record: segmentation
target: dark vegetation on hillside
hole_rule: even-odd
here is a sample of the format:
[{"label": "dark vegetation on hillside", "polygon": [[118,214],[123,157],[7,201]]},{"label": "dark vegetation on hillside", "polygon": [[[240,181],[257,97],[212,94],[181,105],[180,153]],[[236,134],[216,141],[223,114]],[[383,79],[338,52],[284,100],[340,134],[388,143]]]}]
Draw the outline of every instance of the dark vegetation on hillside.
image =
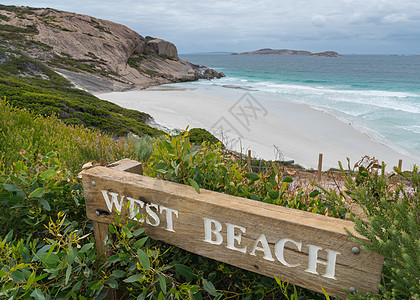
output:
[{"label": "dark vegetation on hillside", "polygon": [[43,64],[27,57],[17,50],[12,50],[0,47],[0,95],[7,98],[8,102],[17,107],[28,109],[38,114],[45,115],[55,114],[67,124],[76,124],[91,128],[97,128],[114,136],[122,136],[131,132],[139,136],[146,135],[156,136],[162,134],[162,132],[144,123],[152,118],[148,114],[133,110],[126,109],[112,103],[99,99],[85,91],[74,88],[70,82]]}]

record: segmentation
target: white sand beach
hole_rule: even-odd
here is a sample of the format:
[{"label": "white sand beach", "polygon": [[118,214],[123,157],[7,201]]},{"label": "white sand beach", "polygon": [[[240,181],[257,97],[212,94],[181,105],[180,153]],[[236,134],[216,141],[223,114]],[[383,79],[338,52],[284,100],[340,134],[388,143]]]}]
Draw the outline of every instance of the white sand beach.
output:
[{"label": "white sand beach", "polygon": [[323,153],[323,169],[337,168],[340,160],[346,168],[347,164],[346,156],[350,158],[352,165],[366,154],[388,164],[387,171],[391,171],[393,166],[397,165],[399,159],[403,159],[403,169],[411,169],[414,164],[419,164],[420,160],[402,154],[358,131],[350,124],[343,122],[328,114],[305,105],[256,96],[243,90],[239,90],[223,88],[179,88],[179,85],[167,85],[139,91],[117,92],[96,95],[102,99],[107,100],[126,108],[139,110],[150,114],[157,123],[166,127],[180,129],[200,127],[208,130],[221,139],[224,144],[233,149],[245,153],[250,149],[254,156],[271,160],[278,158],[274,146],[281,151],[284,160],[293,160],[298,164],[306,168],[317,168],[319,153]]}]

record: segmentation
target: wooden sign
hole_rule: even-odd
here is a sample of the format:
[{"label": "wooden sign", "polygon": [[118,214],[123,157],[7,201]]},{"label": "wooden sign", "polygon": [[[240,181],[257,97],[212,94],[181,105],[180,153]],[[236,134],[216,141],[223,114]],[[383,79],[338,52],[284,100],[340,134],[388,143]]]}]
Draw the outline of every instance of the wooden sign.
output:
[{"label": "wooden sign", "polygon": [[[108,224],[114,221],[116,211],[128,210],[129,217],[144,223],[147,233],[150,237],[179,247],[185,250],[264,275],[278,278],[315,291],[322,292],[321,286],[330,295],[344,297],[346,291],[377,291],[382,272],[383,258],[379,255],[365,252],[349,239],[344,228],[354,232],[352,222],[219,193],[205,190],[199,194],[191,187],[127,172],[121,165],[116,169],[97,166],[82,172],[87,211],[87,216],[96,223],[95,230],[101,230],[100,224]],[[125,161],[133,170],[133,161]],[[96,237],[104,238],[105,234],[95,233]],[[101,226],[106,231],[107,226]]]}]

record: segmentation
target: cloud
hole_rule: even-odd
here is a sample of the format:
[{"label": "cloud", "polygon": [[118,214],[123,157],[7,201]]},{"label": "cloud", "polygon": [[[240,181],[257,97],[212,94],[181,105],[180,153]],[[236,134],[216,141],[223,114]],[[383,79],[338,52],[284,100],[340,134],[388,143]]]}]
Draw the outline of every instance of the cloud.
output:
[{"label": "cloud", "polygon": [[312,24],[314,24],[316,26],[323,26],[327,24],[327,18],[324,16],[320,15],[316,15],[312,17]]},{"label": "cloud", "polygon": [[403,23],[409,20],[406,14],[402,13],[392,13],[394,14],[387,15],[383,17],[383,22],[386,23],[390,24],[397,23]]},{"label": "cloud", "polygon": [[[345,45],[349,48],[353,42],[355,48],[366,43],[383,40],[389,45],[397,35],[418,37],[420,33],[420,6],[413,0],[320,0],[316,2],[309,0],[260,0],[233,0],[229,1],[215,0],[211,2],[192,0],[177,1],[169,0],[121,0],[117,2],[109,0],[76,0],[59,2],[55,0],[20,0],[18,4],[39,7],[49,7],[86,14],[124,24],[142,34],[160,37],[174,42],[182,52],[227,50],[238,51],[251,50],[267,46],[273,48],[287,48],[293,46],[311,51],[313,46],[319,47],[322,43],[329,49],[334,45]],[[420,42],[417,38],[417,42],[410,42],[404,50],[404,44],[399,44],[402,51],[413,53],[416,46],[420,52]],[[17,5],[15,0],[4,0],[5,4]],[[353,53],[353,49],[347,48]]]}]

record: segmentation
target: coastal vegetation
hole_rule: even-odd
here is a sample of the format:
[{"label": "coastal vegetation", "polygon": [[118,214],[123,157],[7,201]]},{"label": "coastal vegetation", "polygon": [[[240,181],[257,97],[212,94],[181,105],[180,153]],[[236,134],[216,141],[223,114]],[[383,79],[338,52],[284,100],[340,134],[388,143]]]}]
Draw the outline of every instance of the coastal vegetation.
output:
[{"label": "coastal vegetation", "polygon": [[[394,174],[385,175],[384,169],[386,165],[381,166],[382,175],[379,175],[372,162],[367,162],[367,164],[359,165],[357,171],[346,174],[345,182],[347,197],[362,207],[366,217],[354,215],[352,216],[357,232],[367,238],[368,242],[350,233],[351,238],[359,243],[365,251],[378,253],[384,257],[383,281],[380,287],[380,296],[385,299],[418,299],[420,295],[420,173],[418,167],[414,167],[411,172],[403,172],[394,166]],[[356,295],[355,299],[365,299],[364,295]],[[327,197],[332,194],[327,192]]]},{"label": "coastal vegetation", "polygon": [[265,173],[250,173],[235,160],[225,154],[220,143],[212,144],[205,142],[199,147],[191,145],[187,131],[177,135],[140,141],[136,138],[115,140],[109,135],[77,125],[67,125],[55,117],[44,117],[29,111],[15,108],[4,100],[0,102],[1,124],[0,209],[1,238],[0,243],[0,293],[3,297],[45,299],[61,298],[74,299],[101,299],[110,289],[117,289],[125,298],[172,299],[209,299],[213,298],[252,299],[324,299],[322,295],[190,253],[146,237],[141,223],[133,222],[124,225],[118,217],[110,228],[111,234],[106,247],[112,255],[105,259],[96,252],[92,235],[92,224],[87,220],[81,183],[77,176],[83,163],[90,161],[106,164],[124,157],[138,158],[139,145],[154,145],[144,157],[145,174],[172,181],[284,206],[342,218],[348,212],[344,204],[345,199],[351,198],[363,207],[369,221],[353,215],[358,232],[368,238],[369,243],[353,237],[364,249],[382,254],[385,258],[384,275],[379,295],[349,294],[349,299],[408,299],[419,295],[418,255],[420,180],[417,169],[391,176],[380,175],[372,165],[359,165],[353,170],[345,170],[347,191],[344,195],[334,190],[308,190],[293,187],[291,178],[275,164]]}]

